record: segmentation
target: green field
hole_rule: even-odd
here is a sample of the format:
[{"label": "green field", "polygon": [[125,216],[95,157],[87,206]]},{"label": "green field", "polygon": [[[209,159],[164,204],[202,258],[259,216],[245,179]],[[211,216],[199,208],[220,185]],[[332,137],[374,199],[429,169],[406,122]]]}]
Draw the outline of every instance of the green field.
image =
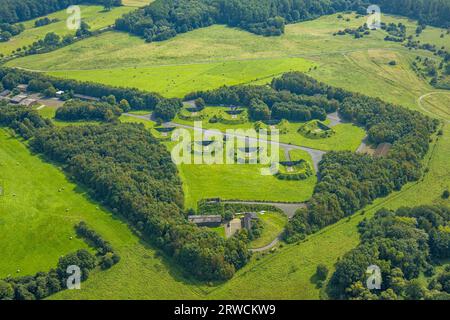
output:
[{"label": "green field", "polygon": [[278,213],[266,212],[263,214],[258,214],[259,219],[262,221],[263,228],[261,236],[250,243],[250,248],[260,248],[265,246],[269,244],[281,234],[285,227],[287,223],[287,218],[285,215]]},{"label": "green field", "polygon": [[[7,55],[11,54],[13,50],[30,45],[34,42],[44,38],[47,33],[53,32],[61,36],[69,34],[75,34],[75,31],[67,29],[66,22],[69,16],[64,9],[57,12],[46,15],[51,19],[59,19],[59,21],[48,25],[36,28],[34,25],[35,19],[23,23],[26,29],[20,34],[14,37],[8,42],[0,44],[0,53]],[[91,31],[98,30],[112,25],[118,17],[135,9],[128,7],[116,7],[109,11],[104,11],[103,6],[86,6],[84,5],[79,7],[81,8],[81,19],[91,26]]]},{"label": "green field", "polygon": [[[366,134],[363,128],[357,126],[350,123],[339,124],[333,127],[334,133],[332,136],[324,138],[309,138],[298,132],[298,129],[306,122],[293,122],[285,121],[281,124],[274,127],[280,131],[278,137],[280,142],[294,145],[307,147],[320,150],[329,151],[333,150],[337,151],[344,150],[355,151],[360,145]],[[203,120],[198,119],[195,121],[201,121],[203,129],[216,129],[225,132],[229,129],[231,130],[242,129],[254,129],[255,123],[251,121],[237,124],[221,123],[210,123],[209,120],[214,116],[222,116],[227,108],[223,107],[207,107],[194,117],[203,117]],[[190,126],[194,126],[194,120],[189,120],[183,117],[177,116],[172,122]],[[265,129],[271,129],[266,124]],[[182,115],[188,112],[183,110]],[[328,124],[328,119],[323,123]]]},{"label": "green field", "polygon": [[[427,169],[424,178],[383,199],[379,199],[360,213],[324,229],[297,245],[284,245],[273,253],[258,254],[227,283],[214,285],[193,283],[182,277],[173,264],[137,238],[122,221],[96,205],[86,197],[83,190],[68,181],[60,170],[31,154],[22,143],[9,137],[4,130],[0,131],[0,182],[7,193],[0,197],[0,256],[12,257],[6,261],[0,261],[0,278],[21,268],[20,275],[48,269],[55,265],[59,256],[86,245],[78,239],[67,240],[74,235],[73,224],[82,219],[111,242],[123,259],[109,271],[94,271],[81,290],[67,291],[54,295],[53,299],[278,299],[317,299],[325,296],[313,280],[317,265],[324,264],[329,267],[331,275],[335,261],[359,243],[357,225],[365,217],[370,217],[378,209],[385,207],[394,209],[400,206],[439,203],[449,204],[449,200],[441,200],[442,191],[450,187],[450,126],[447,122],[437,143],[433,143],[425,161]],[[57,71],[72,69],[77,76],[81,76],[78,70],[81,65],[94,80],[102,82],[110,81],[109,68],[124,83],[135,81],[144,87],[145,73],[160,67],[161,73],[151,80],[157,82],[166,77],[166,71],[186,68],[185,64],[206,65],[209,79],[220,76],[223,66],[215,71],[209,67],[225,62],[230,66],[243,61],[263,70],[270,61],[288,61],[301,56],[319,67],[311,71],[311,75],[330,84],[382,98],[425,113],[433,112],[437,118],[445,118],[449,103],[446,95],[431,95],[423,99],[423,106],[418,105],[419,97],[434,90],[411,70],[409,63],[417,53],[408,51],[395,43],[382,41],[384,34],[381,30],[356,41],[349,36],[333,37],[332,33],[347,26],[356,27],[362,24],[364,19],[353,19],[348,23],[338,19],[335,15],[286,27],[286,35],[278,38],[260,37],[237,29],[215,26],[184,34],[165,42],[147,44],[142,40],[125,34],[109,32],[95,39],[87,39],[52,53],[13,60],[9,64],[37,70],[52,70],[70,77],[71,71]],[[296,198],[300,201],[308,199],[315,184],[313,180],[297,181],[290,185],[273,177],[260,177],[255,166],[206,166],[186,166],[179,167],[186,195],[187,206],[194,206],[199,198],[222,195],[226,198],[252,199],[256,197],[278,200]],[[362,129],[346,124],[334,127],[336,140],[318,139],[298,140],[296,127],[301,124],[288,124],[293,127],[286,136],[288,142],[295,137],[296,144],[306,145],[311,140],[311,146],[326,150],[354,149],[364,135]],[[449,34],[441,39],[439,29],[428,27],[419,38],[422,42],[435,41],[449,47]],[[174,79],[175,84],[168,82],[157,90],[171,90],[176,95],[194,86]],[[415,31],[415,23],[402,18],[384,17],[385,21],[400,21],[408,25],[408,32]],[[144,123],[154,134],[153,122],[123,116],[120,120]],[[232,81],[249,82],[248,78],[239,79],[238,71]],[[389,66],[388,62],[393,59],[398,62],[396,66]],[[153,83],[144,88],[159,87],[159,83]],[[119,73],[119,67],[125,68],[127,72]],[[51,116],[51,110],[40,111]]]},{"label": "green field", "polygon": [[[317,69],[313,68],[310,74],[318,79],[339,87],[383,98],[389,101],[415,107],[417,97],[430,91],[431,87],[416,77],[409,64],[417,54],[432,57],[430,53],[422,50],[411,52],[397,43],[384,41],[385,31],[378,30],[363,38],[355,40],[349,36],[332,36],[340,29],[358,27],[366,21],[366,17],[357,18],[351,13],[349,23],[342,19],[337,19],[337,15],[325,16],[315,20],[286,26],[286,34],[280,37],[262,37],[238,29],[217,25],[183,34],[164,42],[146,43],[143,39],[124,33],[108,32],[47,54],[26,57],[9,62],[8,66],[18,66],[34,70],[51,71],[52,75],[84,80],[89,79],[109,84],[135,86],[144,89],[157,91],[169,96],[181,96],[188,91],[219,86],[223,84],[246,83],[263,78],[253,83],[265,83],[274,75],[294,69],[307,71],[311,65],[318,65]],[[418,39],[450,47],[450,34],[440,39],[441,29],[428,27]],[[408,26],[408,34],[415,31],[415,22],[399,17],[383,16],[384,22],[402,22]],[[387,65],[390,60],[398,60],[397,66]]]},{"label": "green field", "polygon": [[265,64],[260,61],[230,61],[217,63],[199,64],[191,64],[171,66],[161,66],[138,68],[125,68],[105,69],[86,72],[85,70],[58,71],[49,73],[52,75],[65,78],[74,78],[78,80],[100,82],[110,85],[119,86],[135,87],[145,90],[158,92],[168,97],[181,97],[193,91],[212,89],[225,85],[233,85],[241,83],[249,83],[266,79],[266,81],[288,70],[307,72],[314,64],[302,58],[296,58],[290,59],[284,58],[267,60]]}]

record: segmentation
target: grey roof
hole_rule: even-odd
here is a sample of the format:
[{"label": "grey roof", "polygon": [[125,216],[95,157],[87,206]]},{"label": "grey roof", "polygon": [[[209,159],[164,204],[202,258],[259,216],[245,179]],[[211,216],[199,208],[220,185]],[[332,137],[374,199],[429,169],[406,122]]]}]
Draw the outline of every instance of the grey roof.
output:
[{"label": "grey roof", "polygon": [[27,98],[27,96],[25,95],[17,95],[13,97],[10,101],[12,103],[18,103]]},{"label": "grey roof", "polygon": [[188,220],[191,222],[198,224],[203,223],[220,223],[222,220],[222,216],[220,215],[190,215],[192,216],[188,216]]},{"label": "grey roof", "polygon": [[74,94],[73,96],[76,98],[84,100],[97,101],[101,100],[95,97],[79,94]]},{"label": "grey roof", "polygon": [[27,98],[29,99],[25,99],[19,102],[19,104],[24,106],[28,106],[32,104],[37,103],[37,99]]},{"label": "grey roof", "polygon": [[10,91],[9,90],[5,90],[1,92],[0,91],[0,96],[3,96],[4,97],[10,94]]}]

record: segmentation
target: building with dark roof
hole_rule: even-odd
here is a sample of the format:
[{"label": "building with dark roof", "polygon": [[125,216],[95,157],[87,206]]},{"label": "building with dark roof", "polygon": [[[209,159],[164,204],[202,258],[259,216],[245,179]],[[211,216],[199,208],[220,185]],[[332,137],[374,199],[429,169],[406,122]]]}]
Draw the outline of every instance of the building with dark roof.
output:
[{"label": "building with dark roof", "polygon": [[220,215],[190,215],[192,216],[188,216],[188,220],[193,223],[194,223],[199,226],[217,227],[218,225],[219,227],[222,222],[222,216]]}]

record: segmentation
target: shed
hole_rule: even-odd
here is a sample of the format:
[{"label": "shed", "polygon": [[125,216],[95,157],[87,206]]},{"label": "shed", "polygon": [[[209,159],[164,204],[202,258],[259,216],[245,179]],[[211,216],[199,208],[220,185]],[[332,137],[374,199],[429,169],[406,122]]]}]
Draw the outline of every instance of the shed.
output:
[{"label": "shed", "polygon": [[27,98],[27,95],[20,94],[22,95],[17,95],[13,97],[10,101],[10,102],[14,104],[18,104],[23,100]]},{"label": "shed", "polygon": [[19,101],[19,105],[25,106],[27,107],[31,107],[38,104],[38,103],[37,99],[28,98],[26,99],[25,99],[20,102]]},{"label": "shed", "polygon": [[81,100],[90,101],[99,101],[101,100],[95,97],[84,95],[78,94],[74,94],[73,97]]},{"label": "shed", "polygon": [[192,216],[188,216],[188,220],[193,223],[194,223],[199,226],[217,227],[218,226],[222,223],[222,216],[220,215],[190,215]]}]

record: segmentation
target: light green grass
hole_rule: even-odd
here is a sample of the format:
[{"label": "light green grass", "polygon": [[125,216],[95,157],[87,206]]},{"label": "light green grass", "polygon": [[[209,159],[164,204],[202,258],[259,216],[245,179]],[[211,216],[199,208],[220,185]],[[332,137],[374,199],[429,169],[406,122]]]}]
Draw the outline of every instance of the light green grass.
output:
[{"label": "light green grass", "polygon": [[[365,16],[356,20],[352,14],[350,23],[338,18],[336,14],[305,22],[287,26],[285,35],[278,37],[261,37],[242,30],[216,25],[186,33],[166,41],[146,44],[143,39],[124,33],[110,32],[43,55],[27,57],[11,61],[6,65],[38,70],[51,71],[55,75],[83,80],[90,80],[111,84],[134,86],[149,90],[155,90],[169,96],[179,96],[190,90],[214,87],[221,84],[245,83],[263,77],[268,78],[252,82],[262,84],[268,82],[271,74],[298,68],[304,70],[312,61],[319,67],[311,70],[310,75],[335,86],[379,97],[388,101],[416,108],[417,97],[432,90],[431,86],[419,79],[410,67],[410,62],[418,55],[433,57],[430,53],[422,50],[410,52],[400,44],[383,40],[386,33],[380,29],[361,39],[354,39],[349,36],[333,36],[334,32],[347,27],[353,28],[362,25],[366,20]],[[450,48],[450,35],[440,39],[441,29],[429,27],[426,31],[430,33],[429,41],[439,45],[441,40]],[[415,24],[407,19],[383,15],[384,22],[401,22],[408,25],[408,32],[414,32]],[[387,65],[392,59],[400,62],[395,66]],[[303,63],[299,62],[300,57],[309,60]],[[240,69],[245,70],[245,75],[240,73]]]},{"label": "light green grass", "polygon": [[154,1],[152,0],[122,0],[122,4],[125,6],[136,7],[142,7],[147,5]]},{"label": "light green grass", "polygon": [[[301,181],[294,181],[280,180],[274,176],[269,176],[261,175],[261,169],[268,166],[256,164],[214,164],[210,165],[206,164],[180,164],[178,169],[183,182],[183,188],[185,196],[185,204],[186,208],[196,208],[199,200],[207,198],[214,198],[219,197],[225,200],[247,200],[270,201],[301,202],[308,200],[311,197],[317,178],[314,176]],[[132,122],[143,123],[156,137],[162,137],[154,128],[155,123],[151,121],[129,117],[130,116],[123,116],[119,119],[123,122]],[[311,159],[308,153],[300,151],[297,156],[311,163]],[[170,150],[175,146],[176,142],[165,142]],[[193,130],[188,130],[191,134],[191,139]]]},{"label": "light green grass", "polygon": [[263,214],[259,213],[258,216],[261,220],[263,225],[263,229],[260,237],[254,240],[250,244],[250,248],[260,248],[265,246],[269,244],[281,234],[285,227],[287,223],[287,217],[283,214],[277,213],[267,212]]},{"label": "light green grass", "polygon": [[91,71],[81,70],[66,72],[68,71],[56,71],[48,73],[58,77],[75,79],[85,81],[101,82],[109,85],[118,86],[134,87],[149,91],[158,92],[168,97],[181,97],[193,91],[212,89],[225,85],[233,85],[243,83],[249,83],[263,79],[269,80],[275,76],[277,76],[286,71],[307,71],[313,64],[301,58],[290,59],[283,58],[270,60],[264,62],[258,61],[231,61],[219,63],[201,64],[192,64],[172,66],[162,66],[139,68],[119,68],[107,70],[95,70]]},{"label": "light green grass", "polygon": [[[88,199],[83,189],[68,181],[62,172],[53,165],[45,162],[29,152],[25,145],[9,135],[5,129],[0,129],[0,180],[4,190],[4,195],[0,196],[0,266],[0,279],[10,274],[14,277],[32,274],[38,271],[46,271],[55,266],[60,256],[87,246],[75,236],[74,225],[82,220],[86,222],[112,244],[122,258],[121,262],[108,271],[94,271],[88,283],[94,282],[93,288],[88,284],[78,294],[95,293],[99,297],[115,297],[118,293],[123,297],[132,298],[127,288],[133,288],[135,298],[140,297],[136,290],[148,291],[146,296],[156,298],[192,298],[196,296],[189,286],[180,282],[177,272],[167,267],[167,261],[157,256],[156,252],[140,241],[130,230],[127,225],[94,202]],[[75,293],[61,293],[59,297]],[[88,289],[98,288],[93,292]],[[21,270],[18,274],[17,269]]]},{"label": "light green grass", "polygon": [[[34,26],[34,22],[39,18],[24,22],[26,30],[20,34],[14,37],[9,41],[5,43],[0,43],[0,53],[7,55],[11,54],[15,49],[30,45],[34,42],[44,38],[47,33],[53,32],[61,36],[69,34],[75,34],[75,31],[67,29],[66,22],[70,15],[66,13],[66,10],[62,10],[57,12],[47,15],[50,19],[59,19],[59,21],[48,25],[36,28]],[[134,8],[126,7],[116,7],[109,11],[104,11],[102,6],[84,6],[80,6],[82,19],[90,25],[92,31],[104,28],[114,24],[115,20],[125,13],[132,11]]]}]

